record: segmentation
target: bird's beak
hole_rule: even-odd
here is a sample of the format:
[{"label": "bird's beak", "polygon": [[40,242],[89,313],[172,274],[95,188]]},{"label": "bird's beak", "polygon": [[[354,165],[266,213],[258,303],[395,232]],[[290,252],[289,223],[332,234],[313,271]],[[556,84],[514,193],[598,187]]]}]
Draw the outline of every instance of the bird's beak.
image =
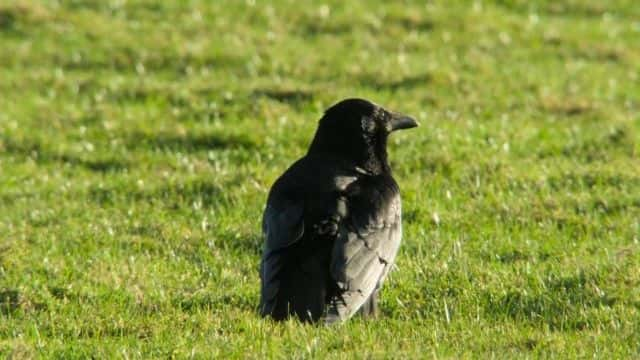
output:
[{"label": "bird's beak", "polygon": [[397,130],[414,128],[420,125],[416,120],[409,116],[402,114],[396,113],[392,113],[392,117],[390,122],[391,124],[391,131],[395,131]]}]

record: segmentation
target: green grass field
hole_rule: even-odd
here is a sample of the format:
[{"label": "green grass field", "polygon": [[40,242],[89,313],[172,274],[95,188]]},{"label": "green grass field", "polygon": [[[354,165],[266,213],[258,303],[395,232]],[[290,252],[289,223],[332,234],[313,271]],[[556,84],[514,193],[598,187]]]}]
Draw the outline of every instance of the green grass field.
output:
[{"label": "green grass field", "polygon": [[[497,1],[310,2],[306,1],[97,1],[81,0],[35,1],[0,1],[0,358],[245,358],[426,358],[597,357],[606,359],[640,357],[640,7],[635,0]],[[269,187],[291,162],[304,154],[324,108],[341,99],[356,95],[417,117],[422,127],[395,135],[389,143],[393,170],[403,192],[405,234],[395,270],[383,290],[380,320],[355,319],[342,326],[327,328],[291,322],[276,324],[257,317],[261,244],[260,218]]]}]

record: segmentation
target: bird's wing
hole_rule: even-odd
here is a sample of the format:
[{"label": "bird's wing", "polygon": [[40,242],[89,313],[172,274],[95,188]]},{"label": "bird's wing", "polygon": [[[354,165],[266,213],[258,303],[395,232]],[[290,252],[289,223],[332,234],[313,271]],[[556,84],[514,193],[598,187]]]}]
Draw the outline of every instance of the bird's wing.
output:
[{"label": "bird's wing", "polygon": [[397,186],[391,178],[377,180],[372,183],[361,186],[356,185],[357,189],[348,199],[348,215],[342,223],[333,248],[331,267],[331,274],[338,287],[338,294],[330,301],[325,321],[329,323],[347,319],[355,313],[382,282],[393,264],[402,237],[401,222],[401,205],[399,193]]},{"label": "bird's wing", "polygon": [[283,253],[290,246],[302,238],[304,231],[304,224],[303,217],[304,207],[303,203],[284,200],[278,197],[269,200],[263,216],[263,231],[265,238],[264,250],[261,264],[260,275],[262,280],[260,309],[262,314],[266,315],[271,313],[275,304],[275,298],[278,292],[280,285],[278,277],[284,263]]}]

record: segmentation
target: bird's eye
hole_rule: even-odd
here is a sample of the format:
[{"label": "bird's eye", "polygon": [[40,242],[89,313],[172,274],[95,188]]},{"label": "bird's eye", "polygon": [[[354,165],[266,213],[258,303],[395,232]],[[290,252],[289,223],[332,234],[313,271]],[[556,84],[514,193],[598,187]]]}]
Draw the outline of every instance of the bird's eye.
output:
[{"label": "bird's eye", "polygon": [[361,119],[361,126],[364,132],[371,133],[375,132],[376,127],[376,123],[371,118],[367,116],[363,116]]}]

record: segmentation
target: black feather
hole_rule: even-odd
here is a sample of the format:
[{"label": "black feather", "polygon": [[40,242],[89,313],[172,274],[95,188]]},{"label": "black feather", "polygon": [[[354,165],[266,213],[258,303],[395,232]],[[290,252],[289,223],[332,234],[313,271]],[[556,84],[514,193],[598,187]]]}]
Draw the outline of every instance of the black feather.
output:
[{"label": "black feather", "polygon": [[394,114],[370,102],[360,99],[347,99],[329,108],[320,121],[317,131],[307,154],[291,166],[275,183],[270,191],[263,219],[263,231],[266,237],[261,267],[261,314],[281,321],[293,315],[304,321],[317,321],[323,318],[328,323],[346,320],[360,309],[364,315],[374,315],[377,307],[377,294],[394,261],[401,238],[401,214],[399,189],[391,174],[386,151],[387,137],[393,130],[418,125],[410,118]]}]

